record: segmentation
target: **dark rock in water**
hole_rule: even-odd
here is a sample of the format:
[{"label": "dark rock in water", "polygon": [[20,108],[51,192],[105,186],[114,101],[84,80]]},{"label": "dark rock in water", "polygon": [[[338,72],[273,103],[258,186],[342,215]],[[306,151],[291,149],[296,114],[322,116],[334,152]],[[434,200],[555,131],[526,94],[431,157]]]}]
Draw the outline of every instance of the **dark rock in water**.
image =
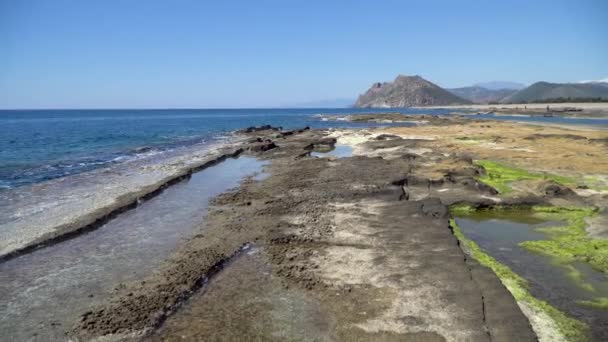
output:
[{"label": "dark rock in water", "polygon": [[136,153],[143,153],[151,151],[152,148],[147,146],[142,146],[144,147],[139,147],[134,149],[133,151]]},{"label": "dark rock in water", "polygon": [[254,126],[248,127],[248,128],[237,131],[239,133],[251,133],[261,131],[269,130],[278,131],[282,130],[282,127],[274,127],[270,125],[263,125],[258,127]]}]

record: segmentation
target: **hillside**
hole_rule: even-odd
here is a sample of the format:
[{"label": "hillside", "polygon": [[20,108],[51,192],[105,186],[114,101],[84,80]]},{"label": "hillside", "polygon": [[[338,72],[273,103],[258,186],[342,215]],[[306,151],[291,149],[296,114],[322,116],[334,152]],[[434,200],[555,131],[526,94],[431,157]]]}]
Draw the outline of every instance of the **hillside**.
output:
[{"label": "hillside", "polygon": [[550,102],[561,99],[573,101],[582,100],[599,99],[608,101],[608,85],[604,83],[559,83],[537,82],[528,87],[521,90],[511,95],[506,97],[499,102],[504,103],[523,103],[549,101]]},{"label": "hillside", "polygon": [[468,87],[446,89],[456,95],[460,97],[471,101],[475,103],[482,103],[497,102],[501,100],[506,97],[511,95],[517,91],[516,89],[489,89],[484,87],[478,86],[472,86]]},{"label": "hillside", "polygon": [[359,108],[388,107],[434,106],[441,105],[453,105],[470,104],[470,101],[457,96],[417,75],[413,76],[409,76],[399,75],[393,82],[375,83],[372,86],[365,94],[359,96],[354,106]]},{"label": "hillside", "polygon": [[473,85],[474,86],[476,86],[492,90],[511,89],[518,90],[522,89],[526,87],[526,85],[521,83],[509,81],[489,81],[487,82],[480,82]]}]

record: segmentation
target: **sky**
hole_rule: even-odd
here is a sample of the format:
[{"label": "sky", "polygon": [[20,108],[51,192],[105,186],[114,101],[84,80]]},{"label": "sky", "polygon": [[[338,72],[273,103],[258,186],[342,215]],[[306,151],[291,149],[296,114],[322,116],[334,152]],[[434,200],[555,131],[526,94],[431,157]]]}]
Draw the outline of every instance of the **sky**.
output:
[{"label": "sky", "polygon": [[269,1],[109,0],[0,0],[0,108],[195,108],[280,107],[321,100],[354,99],[374,82],[393,80],[398,74],[419,75],[444,87],[458,87],[486,81],[512,81],[530,84],[536,81],[563,82],[608,78],[608,0],[501,1],[463,0],[378,1],[282,0]]}]

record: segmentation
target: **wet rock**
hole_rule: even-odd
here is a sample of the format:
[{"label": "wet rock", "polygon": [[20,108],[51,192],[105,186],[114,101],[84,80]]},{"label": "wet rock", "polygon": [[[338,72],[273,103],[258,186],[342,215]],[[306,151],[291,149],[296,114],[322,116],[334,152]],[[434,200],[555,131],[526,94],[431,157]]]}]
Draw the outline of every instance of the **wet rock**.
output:
[{"label": "wet rock", "polygon": [[277,137],[281,137],[284,138],[288,136],[293,136],[291,135],[302,133],[308,130],[310,130],[310,128],[311,127],[307,126],[306,127],[299,129],[287,131],[283,131],[278,134]]},{"label": "wet rock", "polygon": [[270,141],[264,141],[264,142],[256,144],[250,147],[249,150],[253,152],[264,152],[278,147],[274,142]]},{"label": "wet rock", "polygon": [[318,148],[330,148],[334,146],[337,142],[337,138],[326,138],[322,139],[316,140],[315,141],[309,144],[304,147],[305,150],[314,150]]},{"label": "wet rock", "polygon": [[139,147],[134,149],[134,152],[137,153],[143,153],[151,151],[152,148],[151,147],[143,146],[144,147]]},{"label": "wet rock", "polygon": [[389,134],[381,134],[376,137],[376,140],[389,140],[402,139],[400,136]]},{"label": "wet rock", "polygon": [[542,183],[541,190],[544,195],[551,197],[563,197],[576,196],[575,192],[569,188],[565,186],[552,181]]},{"label": "wet rock", "polygon": [[469,176],[464,176],[466,177],[461,177],[458,179],[458,183],[468,188],[473,189],[480,193],[483,193],[491,195],[497,195],[498,191],[494,188],[493,187],[486,184],[478,181],[473,177]]},{"label": "wet rock", "polygon": [[[272,176],[260,182],[242,183],[239,189],[228,195],[220,195],[206,218],[205,235],[197,234],[158,272],[145,284],[129,285],[112,304],[94,310],[76,327],[77,334],[92,337],[117,332],[126,333],[157,326],[199,287],[200,283],[209,280],[219,261],[226,260],[242,242],[259,241],[272,265],[271,273],[285,288],[324,301],[320,312],[314,311],[314,317],[332,322],[347,335],[338,335],[337,340],[355,340],[372,336],[360,329],[343,329],[361,321],[360,312],[366,312],[367,317],[380,317],[394,302],[416,305],[419,294],[413,293],[412,297],[393,298],[394,295],[407,295],[408,291],[393,291],[392,288],[409,289],[424,285],[438,294],[432,298],[449,298],[449,303],[466,314],[444,314],[445,303],[429,304],[450,320],[450,324],[437,320],[434,324],[453,328],[455,324],[477,337],[485,338],[487,327],[482,319],[481,294],[463,262],[464,257],[447,224],[448,211],[444,201],[434,197],[418,201],[420,193],[431,194],[426,188],[442,185],[451,190],[456,188],[467,196],[477,196],[473,191],[464,191],[458,182],[462,179],[474,180],[467,170],[462,174],[458,166],[450,165],[455,171],[446,173],[443,168],[428,174],[412,175],[412,169],[419,169],[428,159],[417,155],[389,158],[358,156],[331,161],[303,157],[316,148],[335,144],[335,139],[325,139],[317,130],[304,133],[307,129],[285,132],[270,131],[250,140],[250,150],[256,152],[268,151],[258,156],[273,161],[268,167]],[[419,142],[388,138],[371,142],[385,146],[415,146]],[[260,325],[260,317],[253,315],[242,321],[237,320],[234,313],[228,311],[226,322]],[[336,231],[355,233],[350,224],[360,225],[362,234],[343,234],[347,237],[354,236],[357,240],[336,240]],[[366,259],[350,264],[351,259],[368,254],[384,257],[365,265]],[[334,217],[343,211],[355,218],[347,224],[337,224]],[[219,301],[217,307],[207,307],[211,313],[226,312],[226,303]],[[331,264],[349,275],[331,272],[336,278],[324,276]],[[290,137],[280,141],[280,149],[265,137]],[[422,312],[419,320],[426,322],[435,317]],[[224,330],[218,329],[216,337],[229,332],[231,323]],[[395,339],[407,340],[409,336],[394,334]],[[521,315],[515,304],[510,312]],[[387,255],[396,263],[391,267],[385,267],[390,261]],[[356,286],[338,281],[356,281]],[[449,284],[443,289],[433,284]],[[197,321],[187,328],[196,329]],[[436,194],[450,194],[457,191],[442,192]],[[503,322],[497,321],[496,326],[503,327]],[[347,206],[338,209],[336,203]],[[496,291],[506,291],[499,285]]]},{"label": "wet rock", "polygon": [[263,125],[258,127],[254,126],[253,126],[237,131],[237,133],[251,133],[255,132],[271,130],[272,131],[278,131],[282,130],[282,127],[274,127],[270,125]]}]

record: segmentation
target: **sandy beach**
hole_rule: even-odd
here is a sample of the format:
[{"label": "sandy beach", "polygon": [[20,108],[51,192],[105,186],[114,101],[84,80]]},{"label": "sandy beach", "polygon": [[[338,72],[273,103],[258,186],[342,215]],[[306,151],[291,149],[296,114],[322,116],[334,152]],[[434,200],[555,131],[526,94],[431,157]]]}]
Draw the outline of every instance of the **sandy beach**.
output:
[{"label": "sandy beach", "polygon": [[604,119],[608,118],[608,102],[599,102],[597,103],[540,103],[518,104],[480,104],[449,106],[441,106],[421,107],[419,108],[446,109],[452,110],[456,113],[467,114],[488,113],[496,115],[521,115],[544,116],[551,116],[575,118],[579,118]]},{"label": "sandy beach", "polygon": [[469,108],[479,110],[483,110],[491,108],[496,108],[521,109],[525,107],[532,109],[546,109],[547,106],[560,108],[564,107],[579,108],[586,110],[608,110],[608,103],[603,102],[593,103],[569,102],[563,103],[540,103],[518,104],[475,104],[469,105],[447,106],[425,107],[420,108],[448,108],[453,109]]}]

